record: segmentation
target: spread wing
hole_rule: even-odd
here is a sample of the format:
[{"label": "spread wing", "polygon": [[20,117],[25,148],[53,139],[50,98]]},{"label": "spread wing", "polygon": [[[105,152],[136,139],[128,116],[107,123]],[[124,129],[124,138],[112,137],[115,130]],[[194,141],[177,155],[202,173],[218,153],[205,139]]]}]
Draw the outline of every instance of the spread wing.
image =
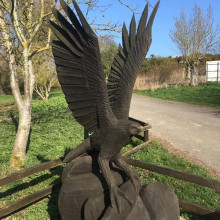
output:
[{"label": "spread wing", "polygon": [[75,118],[79,123],[85,127],[85,129],[91,132],[98,128],[108,127],[115,118],[110,107],[104,73],[102,68],[98,43],[98,40],[95,34],[87,22],[75,1],[73,3],[78,16],[79,20],[67,4],[62,0],[60,1],[61,5],[68,18],[72,24],[70,24],[66,18],[58,11],[54,7],[52,11],[59,25],[58,25],[51,21],[49,21],[50,28],[59,40],[52,43],[52,48],[57,70],[58,78],[65,96],[67,103]]},{"label": "spread wing", "polygon": [[148,21],[147,26],[146,23],[148,15],[148,3],[146,6],[142,14],[138,27],[136,32],[136,25],[135,18],[133,15],[130,25],[129,35],[125,25],[123,25],[122,34],[122,40],[123,48],[119,44],[118,53],[114,59],[109,77],[107,86],[110,103],[114,114],[116,118],[121,119],[127,119],[129,115],[130,104],[134,85],[139,71],[142,63],[148,51],[152,41],[151,33],[153,21],[157,11],[159,4],[159,0],[154,8],[152,13]]}]

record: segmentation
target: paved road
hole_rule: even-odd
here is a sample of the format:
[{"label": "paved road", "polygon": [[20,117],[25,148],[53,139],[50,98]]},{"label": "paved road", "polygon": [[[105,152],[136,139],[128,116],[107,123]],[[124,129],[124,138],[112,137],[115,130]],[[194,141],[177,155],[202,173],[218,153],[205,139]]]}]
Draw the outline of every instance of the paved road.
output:
[{"label": "paved road", "polygon": [[152,130],[155,135],[168,141],[176,148],[181,150],[188,151],[192,155],[196,157],[214,169],[220,172],[220,109],[217,109],[181,103],[178,103],[134,95],[133,94],[131,105],[130,116],[149,123],[152,125]]}]

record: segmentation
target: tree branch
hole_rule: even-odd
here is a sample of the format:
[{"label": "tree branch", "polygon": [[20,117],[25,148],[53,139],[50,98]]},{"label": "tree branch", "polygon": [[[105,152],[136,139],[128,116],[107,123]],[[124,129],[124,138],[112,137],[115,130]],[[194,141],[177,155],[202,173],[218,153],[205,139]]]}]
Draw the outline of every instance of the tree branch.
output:
[{"label": "tree branch", "polygon": [[48,31],[47,43],[46,46],[36,50],[32,52],[29,56],[30,57],[32,57],[36,54],[49,49],[50,48],[50,44],[52,32],[50,28]]},{"label": "tree branch", "polygon": [[31,44],[33,39],[39,30],[42,24],[44,15],[44,0],[40,0],[41,5],[40,14],[39,21],[38,23],[35,27],[33,31],[31,36],[30,37],[28,41],[28,44]]},{"label": "tree branch", "polygon": [[0,8],[0,22],[1,36],[3,40],[4,47],[5,47],[9,64],[10,76],[10,83],[14,99],[17,107],[19,111],[22,109],[23,103],[19,87],[18,82],[17,74],[15,66],[15,58],[13,53],[12,52],[12,47],[9,34],[6,27],[6,24],[3,18],[3,10],[4,9]]},{"label": "tree branch", "polygon": [[[118,0],[120,4],[126,7],[133,12],[135,12],[137,9],[137,5],[134,9],[132,6],[132,5],[127,4],[122,1],[123,0]],[[150,4],[149,5],[152,7]],[[148,1],[147,0],[147,2],[148,2]]]},{"label": "tree branch", "polygon": [[31,0],[29,4],[27,18],[27,24],[26,24],[28,29],[29,35],[31,33],[32,29],[32,16],[33,10],[34,0]]},{"label": "tree branch", "polygon": [[12,20],[14,29],[19,40],[22,45],[24,45],[26,41],[26,39],[24,35],[23,35],[20,27],[18,22],[18,18],[16,10],[17,0],[13,0],[11,1],[13,5],[12,8],[13,8],[12,13]]}]

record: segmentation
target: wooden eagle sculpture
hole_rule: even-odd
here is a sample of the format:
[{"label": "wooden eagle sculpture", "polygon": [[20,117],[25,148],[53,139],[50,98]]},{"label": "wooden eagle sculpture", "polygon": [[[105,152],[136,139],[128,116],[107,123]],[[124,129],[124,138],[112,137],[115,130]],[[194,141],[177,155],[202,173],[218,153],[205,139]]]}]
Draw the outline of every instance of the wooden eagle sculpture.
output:
[{"label": "wooden eagle sculpture", "polygon": [[137,29],[134,15],[131,19],[129,34],[124,23],[122,30],[122,46],[119,44],[118,52],[113,61],[107,85],[101,61],[98,40],[96,35],[87,22],[76,2],[72,0],[77,14],[78,18],[64,1],[60,0],[61,5],[68,18],[67,19],[57,10],[53,7],[52,11],[59,25],[49,20],[50,27],[58,39],[52,43],[52,49],[57,69],[58,79],[60,83],[70,110],[71,110],[74,117],[92,135],[74,149],[65,157],[64,162],[68,162],[89,150],[98,152],[98,163],[101,171],[109,187],[111,207],[117,207],[118,201],[118,197],[121,196],[127,199],[126,195],[118,188],[110,172],[109,163],[113,163],[124,171],[133,183],[135,178],[132,174],[131,169],[121,157],[120,150],[125,146],[132,136],[137,134],[143,130],[139,124],[128,120],[132,93],[136,78],[142,63],[148,51],[152,41],[151,33],[153,21],[159,5],[159,1],[155,6],[151,15],[147,23],[148,11],[148,4],[144,9]]}]

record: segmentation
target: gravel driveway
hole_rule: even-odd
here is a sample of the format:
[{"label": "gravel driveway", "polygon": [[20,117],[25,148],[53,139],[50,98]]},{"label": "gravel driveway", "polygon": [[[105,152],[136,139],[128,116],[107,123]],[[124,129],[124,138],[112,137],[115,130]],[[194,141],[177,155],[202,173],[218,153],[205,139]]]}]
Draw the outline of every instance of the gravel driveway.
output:
[{"label": "gravel driveway", "polygon": [[158,137],[166,140],[172,144],[177,149],[189,152],[190,156],[194,156],[215,170],[220,171],[220,109],[205,107],[194,105],[161,100],[135,95],[133,95],[131,105],[130,116],[149,123],[152,125],[151,132]]}]

